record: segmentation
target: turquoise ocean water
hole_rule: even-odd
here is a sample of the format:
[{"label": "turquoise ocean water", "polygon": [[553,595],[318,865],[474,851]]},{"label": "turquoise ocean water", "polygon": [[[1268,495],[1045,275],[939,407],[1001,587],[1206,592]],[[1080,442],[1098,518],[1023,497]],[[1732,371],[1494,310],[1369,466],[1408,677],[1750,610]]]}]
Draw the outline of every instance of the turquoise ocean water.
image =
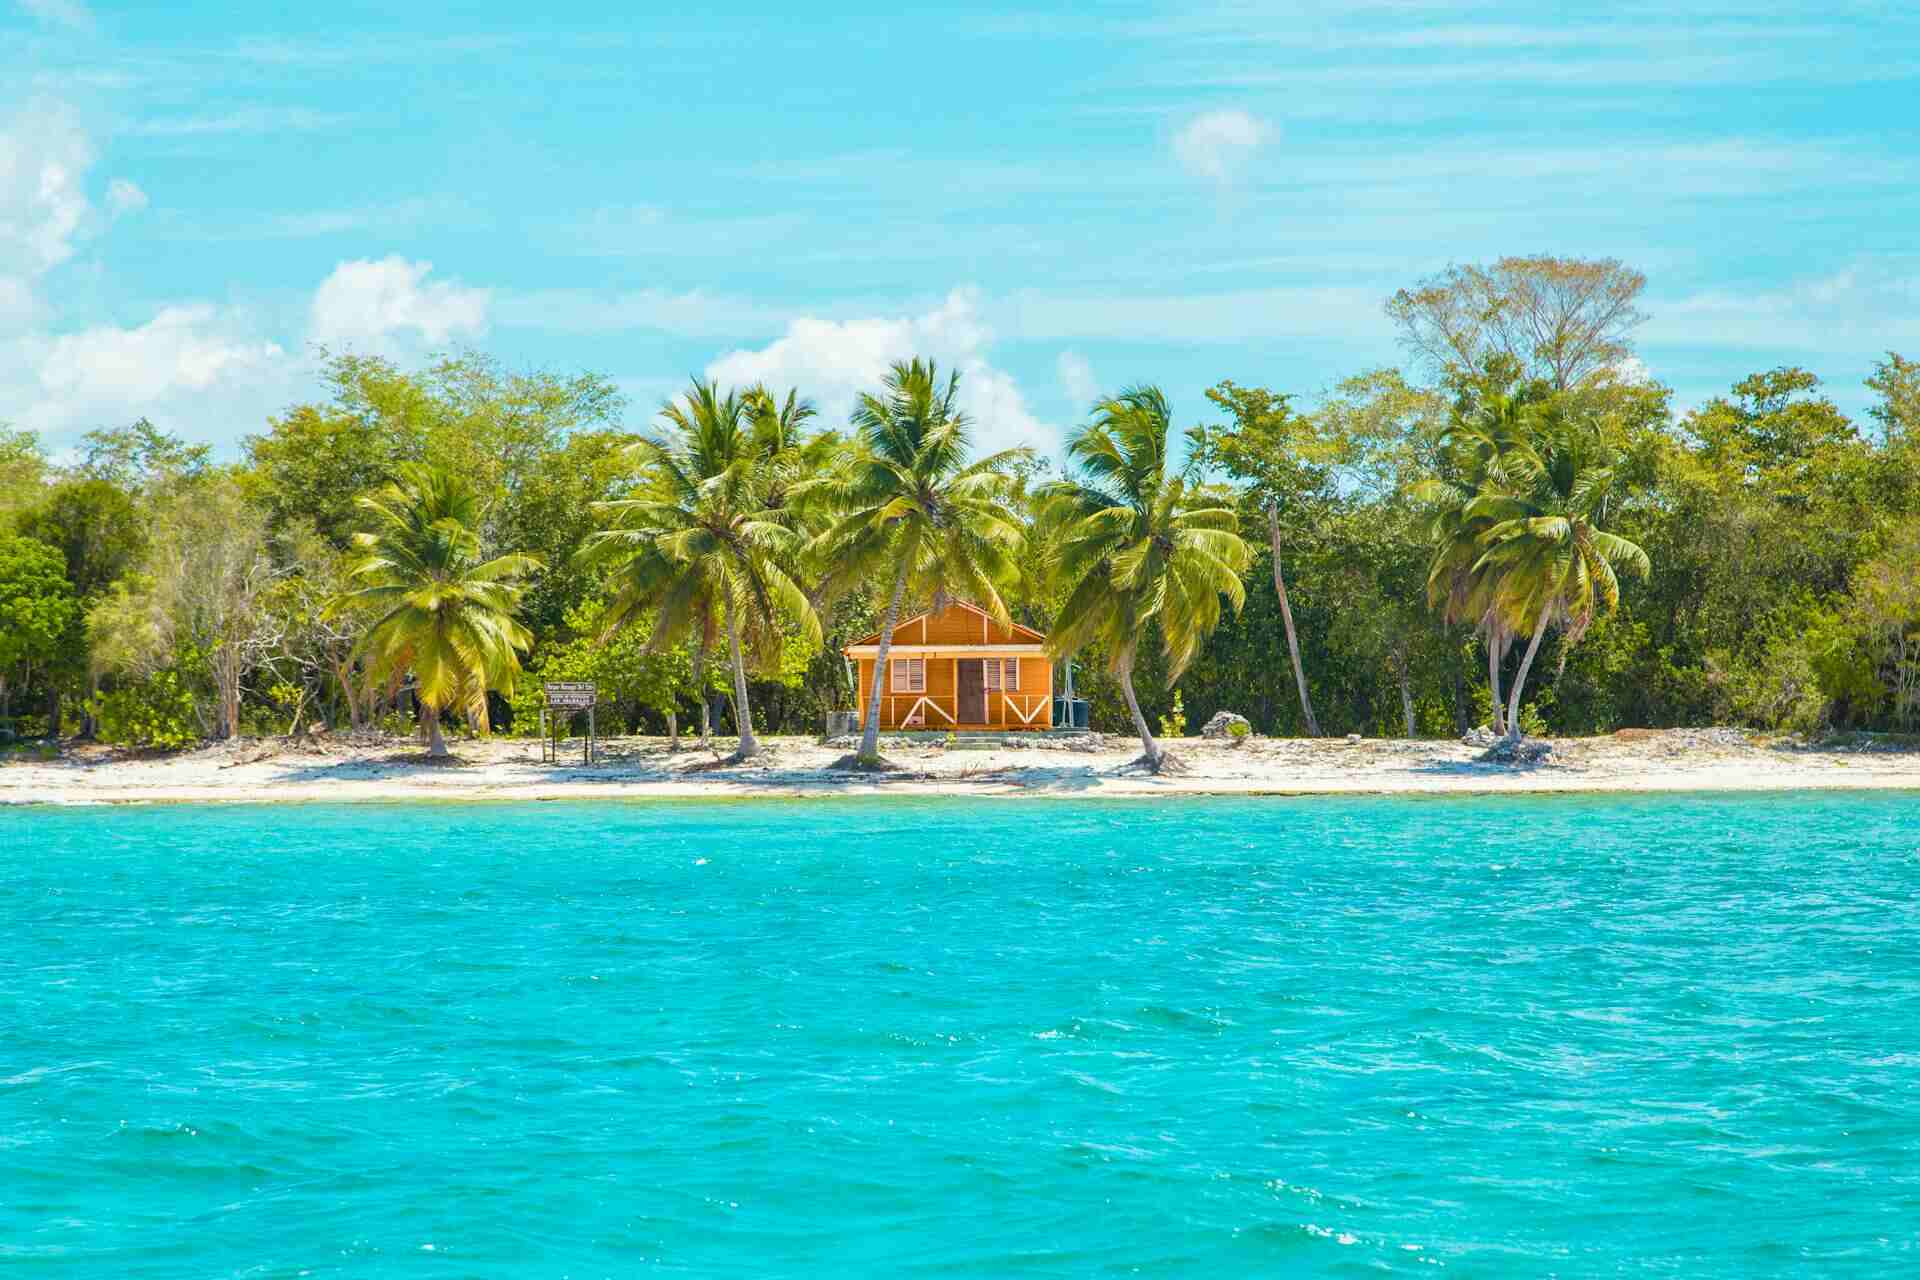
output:
[{"label": "turquoise ocean water", "polygon": [[0,1273],[123,1277],[601,1276],[1912,1275],[1920,1265],[1920,795],[1506,800],[868,801],[0,811]]}]

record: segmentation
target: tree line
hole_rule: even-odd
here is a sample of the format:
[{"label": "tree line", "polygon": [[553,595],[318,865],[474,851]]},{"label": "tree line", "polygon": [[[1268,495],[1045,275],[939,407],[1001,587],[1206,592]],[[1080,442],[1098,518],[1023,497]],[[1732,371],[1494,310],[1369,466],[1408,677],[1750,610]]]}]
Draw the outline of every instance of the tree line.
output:
[{"label": "tree line", "polygon": [[[1797,366],[1760,370],[1684,413],[1632,357],[1645,279],[1619,262],[1535,257],[1453,268],[1386,301],[1409,360],[1346,378],[1314,397],[1228,380],[1208,390],[1209,420],[1182,428],[1161,391],[1144,383],[1101,396],[1055,460],[1021,449],[979,456],[953,373],[904,360],[839,423],[827,423],[799,389],[692,384],[637,432],[607,378],[513,370],[471,351],[408,369],[364,354],[322,353],[322,396],[273,416],[231,462],[146,422],[94,431],[59,465],[30,433],[0,430],[0,731],[168,747],[243,734],[417,729],[440,752],[444,727],[529,733],[539,714],[538,679],[594,679],[618,728],[710,740],[722,728],[751,756],[762,733],[817,732],[824,712],[860,702],[842,646],[950,596],[1048,632],[1104,728],[1130,728],[1156,766],[1186,718],[1231,708],[1268,734],[1592,733],[1630,726],[1730,723],[1779,730],[1913,730],[1920,717],[1920,364],[1888,352],[1869,380],[1870,418],[1854,422]],[[877,724],[866,724],[861,754],[877,753]]]}]

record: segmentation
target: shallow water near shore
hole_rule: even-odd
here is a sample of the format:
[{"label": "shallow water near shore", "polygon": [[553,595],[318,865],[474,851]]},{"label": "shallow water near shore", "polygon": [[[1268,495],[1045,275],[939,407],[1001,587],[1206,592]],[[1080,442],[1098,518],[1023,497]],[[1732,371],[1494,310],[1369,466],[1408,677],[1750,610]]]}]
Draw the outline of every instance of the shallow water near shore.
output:
[{"label": "shallow water near shore", "polygon": [[31,1274],[190,1276],[1344,1275],[1892,1274],[1920,1264],[1920,802],[1899,793],[1419,800],[1380,798],[1067,802],[948,800],[10,810],[0,816],[0,1256]]}]

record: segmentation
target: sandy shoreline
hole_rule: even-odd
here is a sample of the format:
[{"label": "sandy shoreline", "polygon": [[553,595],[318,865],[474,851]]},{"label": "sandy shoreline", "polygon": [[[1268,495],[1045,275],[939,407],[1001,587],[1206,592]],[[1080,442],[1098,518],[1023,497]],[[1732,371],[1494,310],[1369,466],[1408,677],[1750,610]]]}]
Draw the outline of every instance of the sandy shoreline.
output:
[{"label": "sandy shoreline", "polygon": [[805,739],[774,739],[764,758],[740,767],[690,749],[671,754],[662,739],[618,738],[591,767],[563,754],[560,765],[541,763],[539,743],[504,739],[456,744],[458,765],[427,766],[411,742],[245,740],[174,755],[138,757],[101,748],[79,748],[49,762],[18,760],[0,768],[0,805],[201,802],[638,799],[676,797],[955,795],[1067,797],[1367,794],[1444,795],[1832,789],[1920,789],[1920,751],[1879,744],[1813,748],[1721,730],[1626,731],[1609,737],[1558,740],[1550,762],[1526,768],[1484,762],[1479,748],[1451,740],[1257,740],[1237,745],[1189,739],[1172,745],[1187,771],[1159,778],[1130,768],[1138,743],[1114,737],[1073,747],[948,747],[938,743],[883,743],[884,754],[901,769],[875,777],[830,769],[846,750]]}]

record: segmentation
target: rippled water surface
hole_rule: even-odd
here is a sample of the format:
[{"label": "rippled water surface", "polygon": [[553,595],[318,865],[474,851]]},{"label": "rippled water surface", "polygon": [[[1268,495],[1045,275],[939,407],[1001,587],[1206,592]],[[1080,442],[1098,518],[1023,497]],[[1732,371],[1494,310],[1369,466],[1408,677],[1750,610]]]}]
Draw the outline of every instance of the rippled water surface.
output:
[{"label": "rippled water surface", "polygon": [[1888,1275],[1920,1272],[1920,796],[1095,802],[912,801],[0,811],[0,1271],[98,1276],[1159,1275]]}]

